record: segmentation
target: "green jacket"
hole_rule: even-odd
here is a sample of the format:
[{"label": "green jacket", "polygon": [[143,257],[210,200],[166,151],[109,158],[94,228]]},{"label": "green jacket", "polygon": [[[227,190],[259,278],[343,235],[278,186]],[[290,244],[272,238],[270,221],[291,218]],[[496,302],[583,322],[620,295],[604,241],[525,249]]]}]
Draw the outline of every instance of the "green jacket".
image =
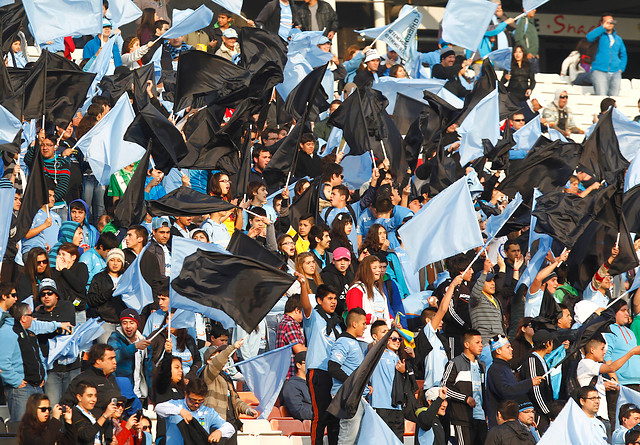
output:
[{"label": "green jacket", "polygon": [[525,54],[531,54],[538,57],[539,51],[539,39],[537,30],[533,19],[526,17],[518,21],[514,35],[516,45],[521,45],[525,50]]}]

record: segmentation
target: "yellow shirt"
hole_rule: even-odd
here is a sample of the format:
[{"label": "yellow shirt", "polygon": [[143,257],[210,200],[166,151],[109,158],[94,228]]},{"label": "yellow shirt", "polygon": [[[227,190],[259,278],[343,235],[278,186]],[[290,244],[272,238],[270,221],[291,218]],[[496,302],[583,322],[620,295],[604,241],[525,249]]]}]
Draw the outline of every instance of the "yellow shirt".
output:
[{"label": "yellow shirt", "polygon": [[290,226],[289,230],[288,230],[287,234],[292,237],[295,243],[296,252],[299,254],[303,252],[305,252],[309,250],[309,246],[310,244],[308,240],[301,239],[303,238],[299,236],[298,236],[297,232]]}]

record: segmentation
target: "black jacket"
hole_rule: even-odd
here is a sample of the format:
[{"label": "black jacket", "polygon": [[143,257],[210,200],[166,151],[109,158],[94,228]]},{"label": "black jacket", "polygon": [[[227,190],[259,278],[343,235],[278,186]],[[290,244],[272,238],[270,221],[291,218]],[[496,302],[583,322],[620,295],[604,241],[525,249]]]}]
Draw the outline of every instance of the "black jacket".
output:
[{"label": "black jacket", "polygon": [[52,277],[56,282],[58,290],[58,295],[64,300],[73,302],[77,300],[81,303],[74,305],[77,311],[85,310],[86,288],[89,278],[88,270],[86,264],[76,261],[72,267],[68,269],[63,269],[59,271],[55,269],[52,270]]},{"label": "black jacket", "polygon": [[293,418],[300,420],[312,420],[313,416],[312,403],[310,393],[306,381],[295,375],[286,381],[282,389],[282,398],[285,406]]},{"label": "black jacket", "polygon": [[[113,435],[113,424],[111,419],[107,419],[101,427],[98,423],[92,423],[90,419],[81,412],[77,406],[72,409],[73,415],[73,426],[76,431],[76,440],[78,445],[93,445],[96,434],[100,432],[103,443],[111,443]],[[96,420],[101,416],[102,411],[95,408],[91,413]]]},{"label": "black jacket", "polygon": [[[102,414],[113,397],[121,397],[121,393],[114,374],[113,373],[105,377],[103,370],[92,366],[86,370],[72,380],[67,389],[63,394],[60,403],[69,406],[74,406],[76,403],[76,395],[78,387],[82,383],[86,383],[97,388],[97,402],[94,408],[94,414],[97,413],[96,418]],[[74,414],[74,425],[75,423],[75,412]]]},{"label": "black jacket", "polygon": [[[156,405],[171,400],[179,400],[184,399],[184,386],[174,384],[171,380],[171,363],[174,356],[165,353],[157,368],[157,373],[153,379],[153,400]],[[162,437],[166,432],[166,420],[158,416],[156,430],[156,437]]]},{"label": "black jacket", "polygon": [[344,299],[349,286],[355,279],[355,275],[350,267],[346,269],[346,276],[339,272],[333,263],[330,263],[320,274],[321,277],[324,283],[332,287],[337,293],[338,298]]},{"label": "black jacket", "polygon": [[[442,378],[442,386],[448,387],[447,397],[449,401],[449,409],[448,413],[452,424],[465,426],[470,425],[473,418],[473,409],[468,405],[466,401],[468,397],[473,397],[473,384],[471,376],[471,363],[468,357],[464,354],[460,354],[449,361]],[[483,392],[483,399],[485,412],[486,412],[485,381],[486,368],[484,362],[476,359],[480,369]]]},{"label": "black jacket", "polygon": [[87,318],[94,317],[99,317],[106,322],[117,324],[120,322],[120,314],[126,307],[120,296],[114,297],[113,292],[115,288],[113,281],[106,269],[93,277],[87,296],[88,314]]},{"label": "black jacket", "polygon": [[[272,0],[266,4],[259,14],[255,21],[256,26],[277,34],[279,30],[281,13],[279,0]],[[291,9],[294,27],[300,24],[297,14],[298,10],[291,0],[289,3]]]},{"label": "black jacket", "polygon": [[[553,400],[553,390],[549,382],[550,379],[543,379],[540,385],[532,387],[529,391],[528,395],[536,410],[537,414],[548,417],[550,410],[550,405]],[[521,381],[529,380],[533,377],[545,375],[546,371],[539,357],[532,352],[525,360],[521,369],[519,375]]]},{"label": "black jacket", "polygon": [[417,415],[416,432],[414,438],[414,445],[420,445],[419,438],[419,430],[427,431],[433,429],[434,439],[433,445],[445,445],[448,443],[449,435],[437,414],[443,401],[440,397],[437,397],[427,409],[423,408],[417,411]]},{"label": "black jacket", "polygon": [[353,81],[360,91],[366,87],[372,87],[374,80],[374,76],[372,72],[367,69],[362,69],[357,72],[355,76]]},{"label": "black jacket", "polygon": [[51,417],[43,430],[31,428],[28,424],[24,423],[25,426],[23,432],[21,445],[77,445],[77,441],[75,427],[71,424],[67,424],[64,419],[60,420]]},{"label": "black jacket", "polygon": [[490,429],[485,440],[485,445],[510,445],[514,444],[525,445],[534,445],[536,442],[531,432],[521,423],[517,420],[510,420],[501,425],[496,426]]},{"label": "black jacket", "polygon": [[485,413],[488,419],[490,429],[497,424],[496,416],[498,404],[504,400],[516,400],[520,397],[525,396],[532,386],[532,380],[518,382],[515,377],[508,362],[498,358],[495,358],[487,373],[486,382],[486,389],[487,399]]},{"label": "black jacket", "polygon": [[322,172],[322,159],[316,154],[313,155],[313,157],[301,150],[298,152],[298,157],[294,175],[299,178],[306,176],[313,178],[320,176]]},{"label": "black jacket", "polygon": [[[316,18],[319,30],[325,29],[325,33],[332,31],[337,31],[339,26],[337,14],[329,4],[322,0],[318,0],[317,5]],[[298,18],[302,31],[311,31],[311,12],[307,4],[303,2],[297,9]]]},{"label": "black jacket", "polygon": [[[47,311],[43,305],[38,306],[33,312],[34,318],[38,320],[60,322],[70,322],[74,327],[76,323],[75,312],[75,308],[71,302],[60,299],[52,311]],[[43,356],[48,358],[49,352],[49,340],[63,334],[58,330],[54,332],[46,334],[40,334],[37,336]],[[53,367],[49,372],[67,372],[79,368],[81,364],[80,357],[74,362],[67,365],[62,365],[55,361]]]}]

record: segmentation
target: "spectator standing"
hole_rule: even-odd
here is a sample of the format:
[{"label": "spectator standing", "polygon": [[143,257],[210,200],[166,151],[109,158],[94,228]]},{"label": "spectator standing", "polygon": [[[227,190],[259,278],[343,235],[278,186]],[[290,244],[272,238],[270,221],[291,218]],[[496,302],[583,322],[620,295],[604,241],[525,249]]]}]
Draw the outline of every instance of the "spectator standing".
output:
[{"label": "spectator standing", "polygon": [[73,409],[73,424],[77,432],[77,445],[95,445],[101,443],[111,443],[113,435],[113,426],[112,419],[117,407],[115,402],[111,402],[106,406],[105,410],[101,410],[96,407],[98,396],[97,388],[89,383],[81,383],[76,387],[75,402],[75,406]]},{"label": "spectator standing", "polygon": [[599,26],[591,31],[586,35],[586,39],[590,42],[597,42],[597,51],[592,65],[591,76],[596,95],[609,96],[619,96],[622,73],[625,71],[627,63],[627,54],[625,45],[621,37],[616,33],[615,28],[616,22],[612,15],[604,13],[600,19]]},{"label": "spectator standing", "polygon": [[294,362],[294,358],[298,353],[306,351],[304,335],[301,325],[303,318],[303,310],[299,295],[291,295],[285,304],[284,315],[277,328],[276,337],[276,349],[293,343],[291,364],[286,378],[290,378],[297,374],[297,368]]},{"label": "spectator standing", "polygon": [[[298,26],[300,22],[299,23],[297,8],[290,0],[271,0],[263,8],[255,20],[255,25],[266,30],[279,35],[284,41],[288,40],[289,34],[292,28]],[[254,22],[249,22],[250,26]]]},{"label": "spectator standing", "polygon": [[294,365],[296,369],[295,374],[289,377],[283,386],[282,393],[283,403],[293,418],[300,420],[313,420],[313,413],[311,397],[306,380],[306,371],[305,367],[306,361],[306,351],[301,351],[294,356]]},{"label": "spectator standing", "polygon": [[372,86],[374,82],[378,80],[378,74],[377,74],[380,63],[380,57],[376,50],[372,49],[367,50],[363,61],[364,65],[364,68],[357,71],[353,81],[359,89]]},{"label": "spectator standing", "polygon": [[536,84],[535,79],[535,73],[531,65],[530,59],[526,58],[523,46],[517,45],[513,50],[511,66],[511,71],[503,74],[502,83],[507,84],[507,89],[515,102],[518,103],[525,101],[529,98]]},{"label": "spectator standing", "polygon": [[523,47],[525,55],[530,64],[533,73],[539,73],[539,37],[534,18],[536,13],[536,9],[534,9],[526,13],[526,16],[522,18],[517,22],[514,34],[515,45]]},{"label": "spectator standing", "polygon": [[[605,362],[611,362],[615,361],[629,352],[632,348],[638,344],[635,333],[628,327],[631,321],[629,313],[629,307],[624,300],[619,300],[611,306],[615,313],[615,323],[610,326],[611,332],[603,334],[607,344],[607,350],[605,356]],[[620,384],[628,387],[636,391],[640,391],[640,356],[634,355],[624,363],[620,369],[616,371],[616,376]]]},{"label": "spectator standing", "polygon": [[334,34],[338,29],[338,18],[336,13],[329,3],[323,0],[304,0],[304,4],[300,5],[297,10],[301,31],[323,31],[329,39],[333,39]]}]

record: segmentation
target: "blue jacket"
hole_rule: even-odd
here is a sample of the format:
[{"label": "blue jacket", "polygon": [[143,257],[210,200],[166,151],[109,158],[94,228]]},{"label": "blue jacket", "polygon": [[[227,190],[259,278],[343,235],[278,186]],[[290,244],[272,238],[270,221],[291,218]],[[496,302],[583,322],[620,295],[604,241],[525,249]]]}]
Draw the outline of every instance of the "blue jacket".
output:
[{"label": "blue jacket", "polygon": [[609,36],[603,27],[599,26],[586,35],[586,39],[591,42],[598,40],[598,47],[595,59],[592,64],[592,70],[612,73],[620,71],[624,72],[627,65],[627,55],[626,48],[622,39],[614,30],[612,34],[615,43],[611,46],[609,40]]},{"label": "blue jacket", "polygon": [[[129,342],[122,332],[121,327],[117,327],[111,334],[108,340],[108,344],[114,348],[116,354],[117,368],[115,372],[116,377],[127,377],[133,385],[134,377],[135,355],[137,351],[135,344]],[[146,351],[147,353],[143,361],[143,372],[149,389],[151,388],[152,368],[151,355],[152,351],[150,345]]]},{"label": "blue jacket", "polygon": [[89,274],[89,278],[86,286],[88,290],[92,280],[95,275],[105,269],[106,265],[106,261],[102,258],[94,247],[83,253],[80,258],[80,262],[86,264]]},{"label": "blue jacket", "polygon": [[81,247],[86,251],[95,246],[100,235],[97,229],[93,226],[89,224],[89,208],[85,201],[81,199],[77,199],[69,203],[68,215],[67,220],[71,220],[71,211],[70,207],[72,203],[79,202],[84,206],[85,210],[85,219],[83,225],[83,238]]},{"label": "blue jacket", "polygon": [[[92,40],[86,43],[83,50],[83,59],[89,59],[95,56],[101,47],[100,36],[98,35]],[[120,51],[117,45],[113,45],[113,58],[115,67],[121,66],[122,62],[121,58]]]},{"label": "blue jacket", "polygon": [[[482,58],[483,58],[492,51],[490,37],[496,36],[505,30],[507,26],[507,22],[502,22],[493,29],[486,32],[483,37],[479,47],[476,53]],[[469,58],[476,52],[470,50],[466,50],[466,57]]]},{"label": "blue jacket", "polygon": [[[4,384],[16,389],[21,384],[25,377],[24,372],[22,356],[18,340],[18,336],[14,331],[15,318],[9,316],[0,327],[0,344],[5,345],[3,348],[0,348],[0,367],[2,380]],[[45,364],[46,362],[39,347],[38,350],[41,362]],[[46,381],[46,365],[45,368],[45,379]]]}]

